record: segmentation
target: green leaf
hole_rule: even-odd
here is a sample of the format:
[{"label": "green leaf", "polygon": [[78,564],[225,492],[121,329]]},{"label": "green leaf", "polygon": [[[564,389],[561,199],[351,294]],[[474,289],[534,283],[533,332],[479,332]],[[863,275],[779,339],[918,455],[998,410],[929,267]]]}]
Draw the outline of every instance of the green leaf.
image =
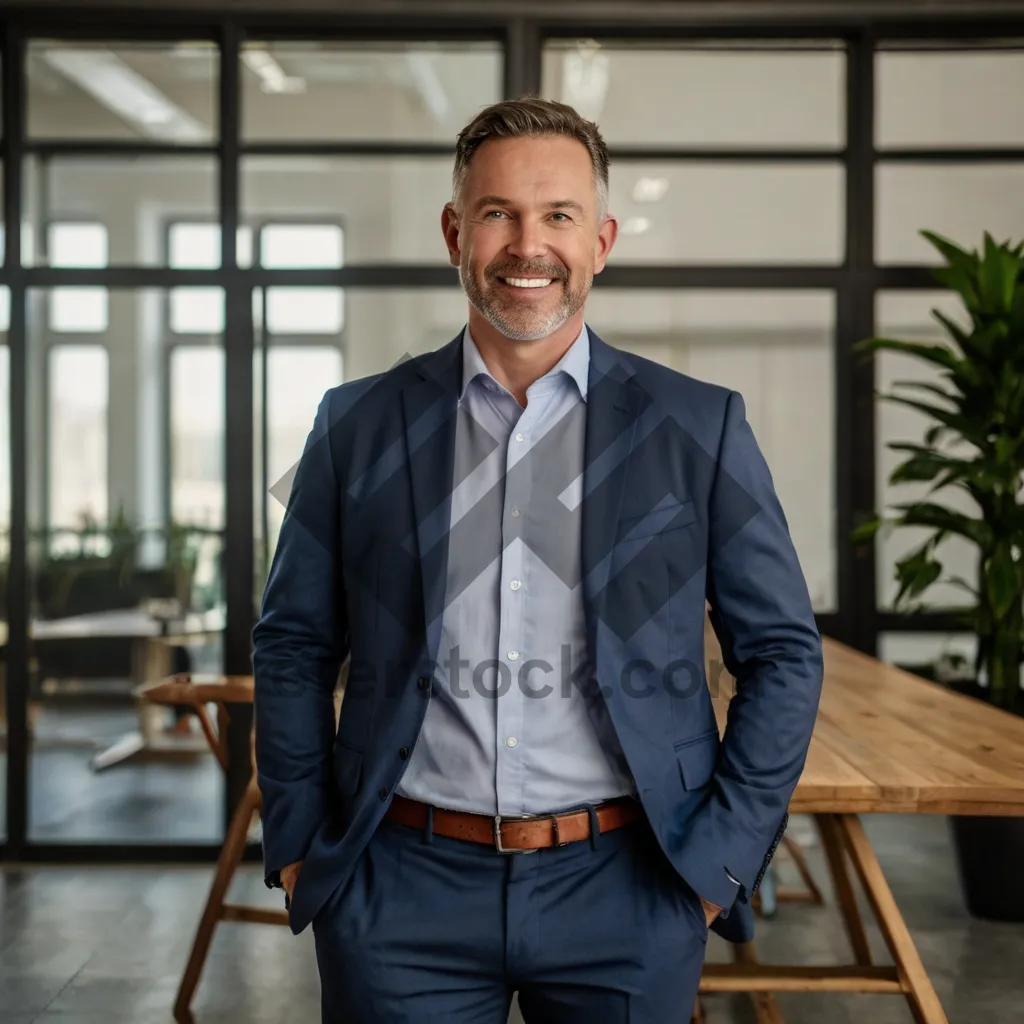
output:
[{"label": "green leaf", "polygon": [[979,425],[957,411],[947,409],[900,395],[885,395],[886,400],[912,408],[930,416],[979,447],[984,448],[987,442],[987,438],[984,428],[985,424]]},{"label": "green leaf", "polygon": [[1011,551],[1001,544],[987,564],[985,580],[987,596],[993,613],[997,621],[1005,617],[1015,603],[1019,604],[1022,598],[1020,565],[1013,561]]},{"label": "green leaf", "polygon": [[866,521],[857,526],[850,534],[850,542],[855,545],[859,545],[871,542],[879,530],[884,525],[885,521],[882,517],[877,517]]},{"label": "green leaf", "polygon": [[982,297],[975,283],[973,275],[969,275],[953,267],[941,267],[931,270],[931,276],[940,284],[959,295],[968,311],[973,313],[981,311],[984,305]]},{"label": "green leaf", "polygon": [[853,351],[870,351],[885,350],[902,352],[942,366],[947,369],[958,370],[962,358],[949,346],[904,341],[881,337],[873,337],[853,344]]},{"label": "green leaf", "polygon": [[990,546],[992,538],[990,528],[984,521],[950,509],[932,502],[919,501],[895,504],[893,508],[903,514],[898,518],[901,525],[928,527],[967,538],[982,548]]},{"label": "green leaf", "polygon": [[949,265],[969,274],[976,272],[978,264],[978,258],[976,252],[968,252],[949,239],[927,230],[921,230],[920,235],[937,249],[946,260]]},{"label": "green leaf", "polygon": [[940,385],[924,381],[904,380],[897,380],[892,383],[893,389],[898,387],[918,390],[933,394],[946,400],[958,407],[965,396],[955,391],[951,392]]},{"label": "green leaf", "polygon": [[891,473],[889,477],[889,484],[896,484],[910,482],[928,482],[933,480],[945,469],[945,463],[925,455],[916,455],[899,464]]},{"label": "green leaf", "polygon": [[895,570],[899,586],[895,602],[897,606],[904,604],[906,599],[916,597],[922,593],[938,579],[942,571],[942,565],[930,557],[935,543],[931,540],[896,563]]}]

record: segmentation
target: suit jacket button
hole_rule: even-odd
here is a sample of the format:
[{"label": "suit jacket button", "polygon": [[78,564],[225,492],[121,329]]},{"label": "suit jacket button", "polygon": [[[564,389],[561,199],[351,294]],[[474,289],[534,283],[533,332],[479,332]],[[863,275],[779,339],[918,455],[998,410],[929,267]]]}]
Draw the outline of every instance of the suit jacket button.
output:
[{"label": "suit jacket button", "polygon": [[401,759],[404,760],[408,758],[410,752],[407,747],[401,747],[398,752]]},{"label": "suit jacket button", "polygon": [[419,689],[425,691],[429,689],[431,685],[431,678],[427,676],[420,676],[418,680],[418,685]]},{"label": "suit jacket button", "polygon": [[388,789],[386,786],[382,786],[379,791],[379,795],[381,800],[386,800],[388,793]]}]

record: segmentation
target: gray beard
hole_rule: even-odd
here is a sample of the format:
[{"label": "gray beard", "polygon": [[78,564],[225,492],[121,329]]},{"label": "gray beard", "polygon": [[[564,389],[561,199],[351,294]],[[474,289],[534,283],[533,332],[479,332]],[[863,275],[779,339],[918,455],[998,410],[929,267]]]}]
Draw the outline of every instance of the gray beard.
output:
[{"label": "gray beard", "polygon": [[504,305],[497,297],[483,293],[477,286],[476,279],[469,269],[460,264],[459,271],[460,282],[473,308],[504,337],[512,341],[529,342],[543,339],[556,331],[583,308],[590,286],[589,281],[586,287],[576,292],[570,292],[563,286],[562,301],[556,309],[539,318],[534,314],[523,314]]}]

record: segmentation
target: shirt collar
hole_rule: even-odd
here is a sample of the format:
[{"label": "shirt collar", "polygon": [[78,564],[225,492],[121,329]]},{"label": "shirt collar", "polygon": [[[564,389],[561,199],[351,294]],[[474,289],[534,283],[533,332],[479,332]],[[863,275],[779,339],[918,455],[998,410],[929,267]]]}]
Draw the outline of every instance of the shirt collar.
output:
[{"label": "shirt collar", "polygon": [[[574,380],[583,400],[586,402],[590,359],[590,342],[588,328],[584,325],[576,339],[559,361],[541,380],[551,379],[564,372]],[[497,384],[487,367],[474,340],[467,323],[463,335],[463,364],[462,385],[460,400],[464,397],[470,382],[480,375]]]}]

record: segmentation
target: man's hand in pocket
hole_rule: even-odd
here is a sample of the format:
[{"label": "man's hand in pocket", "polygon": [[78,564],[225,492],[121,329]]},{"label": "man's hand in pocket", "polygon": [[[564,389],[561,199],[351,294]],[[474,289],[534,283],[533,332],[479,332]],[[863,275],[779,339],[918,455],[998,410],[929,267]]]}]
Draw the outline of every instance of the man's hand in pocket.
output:
[{"label": "man's hand in pocket", "polygon": [[300,871],[302,866],[302,861],[288,865],[280,870],[280,877],[282,885],[290,902],[293,897],[294,888]]},{"label": "man's hand in pocket", "polygon": [[699,897],[705,916],[706,924],[709,929],[714,920],[722,913],[722,908],[708,901],[702,897]]}]

